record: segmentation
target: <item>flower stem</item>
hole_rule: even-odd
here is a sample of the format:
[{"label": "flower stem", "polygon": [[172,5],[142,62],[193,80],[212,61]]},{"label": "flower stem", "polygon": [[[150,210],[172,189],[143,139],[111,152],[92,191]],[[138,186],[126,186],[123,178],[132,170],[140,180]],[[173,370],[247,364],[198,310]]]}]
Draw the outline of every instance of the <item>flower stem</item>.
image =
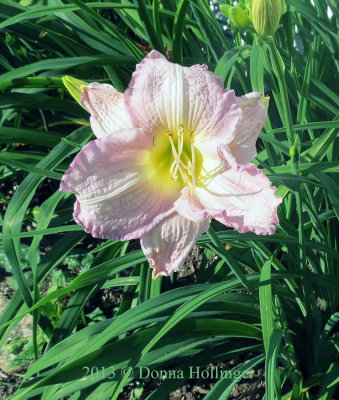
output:
[{"label": "flower stem", "polygon": [[273,70],[278,81],[279,88],[281,96],[282,103],[283,109],[283,114],[284,114],[282,119],[286,128],[287,137],[289,142],[290,148],[294,143],[294,137],[292,120],[289,103],[287,87],[285,77],[285,67],[283,61],[279,52],[276,47],[275,42],[273,37],[268,37],[267,42],[271,58]]},{"label": "flower stem", "polygon": [[[292,173],[295,175],[299,175],[299,165],[300,143],[298,135],[294,135],[291,113],[285,76],[285,67],[280,54],[277,48],[273,37],[269,37],[267,40],[269,51],[271,56],[271,60],[274,73],[278,81],[283,110],[283,120],[286,130],[287,138],[290,146],[291,164]],[[306,268],[305,250],[304,246],[303,217],[303,209],[300,191],[300,184],[295,193],[297,213],[298,213],[298,228],[300,248],[300,264],[302,268]]]}]

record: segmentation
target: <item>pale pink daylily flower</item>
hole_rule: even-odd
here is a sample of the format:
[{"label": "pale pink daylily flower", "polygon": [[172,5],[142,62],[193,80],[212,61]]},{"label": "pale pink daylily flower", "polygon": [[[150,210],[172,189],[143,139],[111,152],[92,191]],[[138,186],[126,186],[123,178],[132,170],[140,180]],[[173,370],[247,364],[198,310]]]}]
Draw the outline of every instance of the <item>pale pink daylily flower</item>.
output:
[{"label": "pale pink daylily flower", "polygon": [[61,184],[61,190],[74,193],[77,198],[74,209],[74,220],[95,237],[124,240],[140,238],[142,248],[153,270],[153,277],[170,274],[179,269],[200,235],[208,229],[212,217],[229,227],[233,227],[242,233],[250,231],[260,234],[273,234],[278,221],[277,208],[281,201],[268,179],[251,161],[256,155],[255,143],[266,118],[267,103],[260,93],[250,93],[241,97],[236,97],[233,90],[224,89],[221,79],[209,71],[205,65],[196,65],[188,68],[168,62],[165,57],[153,50],[136,68],[128,88],[124,95],[108,84],[92,83],[83,88],[81,101],[91,114],[91,126],[97,139],[84,146],[64,175]]}]

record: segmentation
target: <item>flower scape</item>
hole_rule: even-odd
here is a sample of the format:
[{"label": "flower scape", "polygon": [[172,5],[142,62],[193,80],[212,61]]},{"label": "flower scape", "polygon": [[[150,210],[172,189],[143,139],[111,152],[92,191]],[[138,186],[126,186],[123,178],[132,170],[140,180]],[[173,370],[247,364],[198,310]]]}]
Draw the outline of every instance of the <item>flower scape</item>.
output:
[{"label": "flower scape", "polygon": [[259,168],[250,163],[256,155],[256,141],[266,119],[268,100],[256,91],[237,98],[234,91],[225,89],[220,78],[216,76],[204,65],[185,67],[169,62],[163,55],[153,50],[138,64],[126,92],[121,94],[112,85],[95,83],[82,87],[81,102],[91,115],[90,120],[92,129],[97,138],[85,145],[77,155],[64,175],[60,187],[61,192],[73,192],[76,196],[73,214],[75,221],[94,237],[110,239],[128,240],[140,238],[141,246],[153,270],[153,279],[162,275],[167,276],[178,270],[198,239],[208,228],[212,218],[243,233],[250,231],[260,235],[272,235],[278,222],[277,209],[282,199],[275,194],[276,189]]}]

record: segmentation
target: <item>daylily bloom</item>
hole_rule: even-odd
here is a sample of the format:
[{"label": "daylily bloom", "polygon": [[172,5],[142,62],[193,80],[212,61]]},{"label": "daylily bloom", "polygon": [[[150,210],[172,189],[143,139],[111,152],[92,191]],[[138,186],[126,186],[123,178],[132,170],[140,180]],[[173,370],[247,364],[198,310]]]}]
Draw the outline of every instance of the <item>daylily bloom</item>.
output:
[{"label": "daylily bloom", "polygon": [[256,155],[255,143],[266,118],[267,102],[260,93],[251,93],[241,97],[236,97],[233,90],[224,89],[221,79],[208,70],[204,64],[186,67],[171,63],[157,51],[152,51],[136,68],[128,88],[124,95],[108,84],[92,83],[82,88],[81,102],[91,114],[90,120],[92,129],[97,138],[83,147],[64,175],[61,184],[61,190],[74,193],[77,199],[74,208],[74,220],[95,237],[125,240],[140,238],[142,248],[153,270],[153,277],[170,274],[179,269],[200,235],[208,229],[211,217],[228,226],[236,228],[241,233],[250,231],[260,234],[273,234],[278,221],[277,208],[281,201],[268,179],[251,161]]}]

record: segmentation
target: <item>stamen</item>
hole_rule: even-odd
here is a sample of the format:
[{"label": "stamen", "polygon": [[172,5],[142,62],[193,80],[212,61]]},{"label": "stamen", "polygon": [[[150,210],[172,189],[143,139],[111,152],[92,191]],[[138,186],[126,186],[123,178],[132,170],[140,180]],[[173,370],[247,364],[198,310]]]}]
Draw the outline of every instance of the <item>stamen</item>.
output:
[{"label": "stamen", "polygon": [[178,125],[179,129],[177,133],[178,137],[178,151],[179,159],[182,153],[184,140],[184,128],[182,124],[180,124]]},{"label": "stamen", "polygon": [[180,159],[183,153],[184,145],[184,127],[182,124],[178,124],[178,130],[176,134],[178,138],[177,141],[177,148],[175,145],[173,139],[173,134],[169,133],[165,133],[168,137],[171,144],[172,152],[174,160],[170,167],[170,174],[174,180],[178,180],[178,170],[185,184],[196,186],[195,169],[195,151],[192,137],[195,131],[192,131],[190,135],[191,155],[191,161],[186,153],[186,157],[189,159],[187,165]]},{"label": "stamen", "polygon": [[[170,168],[170,172],[174,180],[177,180],[178,178],[177,173],[178,169],[180,173],[184,181],[185,181],[185,175],[181,168],[180,164],[184,164],[181,161],[179,156],[176,150],[172,137],[173,135],[169,133],[165,134],[167,135],[170,141],[172,149],[172,153],[174,158],[174,162],[172,164]],[[173,172],[172,169],[174,165],[175,169]]]}]

